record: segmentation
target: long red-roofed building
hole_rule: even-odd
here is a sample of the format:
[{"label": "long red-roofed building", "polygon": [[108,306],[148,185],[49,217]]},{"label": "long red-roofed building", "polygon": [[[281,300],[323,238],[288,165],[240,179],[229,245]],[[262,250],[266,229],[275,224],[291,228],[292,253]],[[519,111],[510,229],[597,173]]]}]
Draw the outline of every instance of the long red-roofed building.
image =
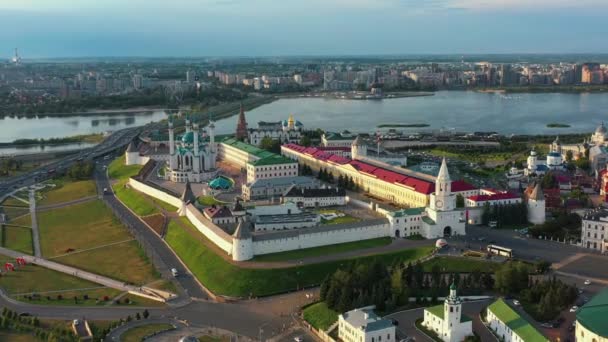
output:
[{"label": "long red-roofed building", "polygon": [[[307,165],[317,171],[322,168],[332,173],[336,178],[340,175],[352,178],[359,188],[373,196],[401,205],[412,207],[426,207],[429,202],[429,195],[435,191],[435,177],[430,175],[400,168],[368,158],[354,160],[314,147],[306,147],[295,144],[286,144],[281,146],[281,152],[284,156],[297,160],[301,164]],[[479,194],[479,190],[464,181],[452,181],[452,193],[459,193],[466,197]]]}]

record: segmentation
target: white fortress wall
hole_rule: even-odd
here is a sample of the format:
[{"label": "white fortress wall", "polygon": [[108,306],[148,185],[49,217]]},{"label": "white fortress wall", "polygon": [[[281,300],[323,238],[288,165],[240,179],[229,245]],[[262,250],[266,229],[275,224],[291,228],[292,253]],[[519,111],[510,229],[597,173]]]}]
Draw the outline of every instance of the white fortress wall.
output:
[{"label": "white fortress wall", "polygon": [[132,178],[130,178],[128,182],[131,187],[136,190],[167,203],[177,208],[181,207],[182,203],[181,199],[178,198],[161,190],[155,188]]},{"label": "white fortress wall", "polygon": [[186,216],[193,225],[206,237],[223,250],[230,254],[232,253],[232,245],[233,241],[231,236],[215,224],[203,216],[201,212],[192,204],[186,206]]},{"label": "white fortress wall", "polygon": [[371,239],[390,236],[390,225],[386,219],[377,219],[348,224],[322,225],[317,227],[297,229],[290,231],[285,231],[254,234],[253,239],[253,245],[254,255],[268,254],[273,253],[336,244]]}]

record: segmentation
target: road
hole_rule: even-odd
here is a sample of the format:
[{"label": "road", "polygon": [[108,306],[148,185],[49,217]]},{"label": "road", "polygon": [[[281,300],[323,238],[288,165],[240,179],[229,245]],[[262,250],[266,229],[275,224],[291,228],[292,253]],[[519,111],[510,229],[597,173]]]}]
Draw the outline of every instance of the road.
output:
[{"label": "road", "polygon": [[65,170],[78,161],[81,160],[91,161],[102,156],[112,153],[124,147],[136,137],[141,131],[143,127],[137,127],[133,128],[127,128],[114,132],[98,145],[87,149],[84,149],[77,153],[65,157],[54,162],[7,180],[0,182],[0,202],[10,193],[22,187],[25,187],[52,178],[55,172],[60,172]]}]

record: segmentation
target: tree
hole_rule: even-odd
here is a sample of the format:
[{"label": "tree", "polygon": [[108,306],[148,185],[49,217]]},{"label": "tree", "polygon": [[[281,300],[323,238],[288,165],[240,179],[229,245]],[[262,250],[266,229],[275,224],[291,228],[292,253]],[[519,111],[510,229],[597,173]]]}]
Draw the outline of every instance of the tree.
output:
[{"label": "tree", "polygon": [[464,208],[465,206],[465,202],[464,198],[461,194],[457,194],[456,199],[456,207],[459,208]]},{"label": "tree", "polygon": [[259,145],[259,147],[265,150],[275,153],[279,154],[280,152],[280,142],[269,137],[264,137],[261,141]]},{"label": "tree", "polygon": [[149,317],[149,313],[147,309],[145,309],[142,314],[143,318],[146,319]]},{"label": "tree", "polygon": [[544,189],[550,189],[557,188],[558,184],[557,180],[553,174],[554,173],[548,172],[543,177],[541,181],[541,187]]},{"label": "tree", "polygon": [[566,160],[567,162],[571,162],[573,159],[573,152],[571,150],[567,150],[569,151],[566,151]]},{"label": "tree", "polygon": [[310,137],[307,135],[303,135],[300,140],[300,145],[308,147],[309,145],[310,147],[312,143]]}]

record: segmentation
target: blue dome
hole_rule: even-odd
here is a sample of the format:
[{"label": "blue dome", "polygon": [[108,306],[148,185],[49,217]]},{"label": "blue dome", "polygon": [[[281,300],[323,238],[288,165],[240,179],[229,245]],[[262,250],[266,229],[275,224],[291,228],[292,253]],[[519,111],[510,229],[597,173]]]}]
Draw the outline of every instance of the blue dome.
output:
[{"label": "blue dome", "polygon": [[229,189],[234,185],[232,180],[226,177],[222,176],[219,176],[209,182],[209,186],[213,189],[225,189],[223,190]]},{"label": "blue dome", "polygon": [[188,132],[182,136],[181,141],[186,144],[192,144],[194,140],[194,133],[192,132]]}]

